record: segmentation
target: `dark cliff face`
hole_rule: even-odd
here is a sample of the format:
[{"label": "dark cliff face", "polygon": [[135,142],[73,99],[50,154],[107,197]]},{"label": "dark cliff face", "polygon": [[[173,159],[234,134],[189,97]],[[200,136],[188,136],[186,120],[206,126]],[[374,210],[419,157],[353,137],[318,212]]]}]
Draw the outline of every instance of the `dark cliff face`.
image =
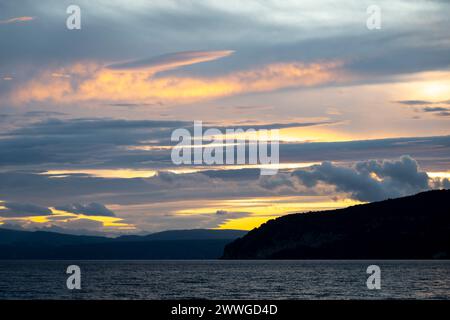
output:
[{"label": "dark cliff face", "polygon": [[344,209],[288,215],[268,222],[250,232],[242,238],[236,240],[225,247],[223,258],[228,259],[450,259],[450,190],[437,190],[422,193],[412,196],[355,206]]}]

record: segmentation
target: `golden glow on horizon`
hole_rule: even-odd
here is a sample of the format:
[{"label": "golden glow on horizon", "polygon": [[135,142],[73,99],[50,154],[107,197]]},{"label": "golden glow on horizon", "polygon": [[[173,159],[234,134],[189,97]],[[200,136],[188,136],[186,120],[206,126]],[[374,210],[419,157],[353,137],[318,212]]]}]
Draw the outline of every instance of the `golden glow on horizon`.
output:
[{"label": "golden glow on horizon", "polygon": [[135,229],[134,225],[122,223],[123,219],[116,217],[100,216],[88,215],[73,213],[66,211],[56,209],[52,207],[48,209],[52,210],[52,214],[60,217],[64,217],[73,218],[72,220],[85,219],[94,221],[101,222],[104,227],[109,227],[123,229]]},{"label": "golden glow on horizon", "polygon": [[[236,143],[225,143],[226,139],[235,140],[242,140],[258,142],[259,141],[264,141],[270,143],[270,141],[278,141],[291,143],[312,142],[331,142],[350,141],[358,139],[354,134],[352,135],[344,133],[341,133],[333,126],[342,125],[343,123],[324,124],[320,125],[312,126],[302,126],[272,130],[267,130],[267,134],[258,134],[260,130],[255,133],[247,132],[237,134],[219,135],[211,137],[220,141],[224,141],[224,143],[213,143],[206,141],[203,142],[203,146],[207,145],[212,147],[216,147],[231,145],[239,145]],[[198,148],[201,146],[190,145],[186,148]]]},{"label": "golden glow on horizon", "polygon": [[348,141],[355,140],[356,136],[338,132],[337,130],[327,126],[318,126],[316,127],[298,127],[292,128],[280,129],[280,140],[288,142],[333,142]]},{"label": "golden glow on horizon", "polygon": [[[51,214],[47,215],[38,216],[26,216],[0,217],[0,224],[4,224],[4,221],[15,221],[30,222],[38,224],[50,224],[65,223],[74,221],[79,220],[89,220],[93,221],[100,222],[104,228],[109,228],[117,230],[133,230],[137,228],[134,225],[122,222],[124,220],[121,218],[115,217],[87,215],[81,214],[60,210],[50,207]],[[5,207],[0,205],[0,210],[8,209]]]},{"label": "golden glow on horizon", "polygon": [[[194,215],[216,214],[219,211],[225,211],[225,215],[229,214],[229,219],[227,219],[216,228],[220,229],[229,229],[239,226],[239,229],[246,230],[250,230],[269,220],[286,214],[337,209],[363,203],[358,201],[348,199],[344,199],[337,201],[333,201],[326,197],[313,197],[291,196],[283,197],[252,198],[225,200],[214,202],[211,201],[204,206],[200,207],[186,209],[176,210],[174,214],[187,216]],[[245,213],[247,215],[241,217],[237,216],[233,217],[233,214]]]},{"label": "golden glow on horizon", "polygon": [[217,229],[224,229],[247,230],[252,230],[252,229],[260,226],[264,223],[272,219],[279,217],[280,216],[268,216],[262,217],[256,216],[252,216],[250,217],[246,217],[238,219],[229,220],[220,225]]},{"label": "golden glow on horizon", "polygon": [[445,178],[450,179],[450,171],[446,171],[448,172],[427,172],[427,175],[431,178],[439,178],[443,179]]},{"label": "golden glow on horizon", "polygon": [[[182,201],[184,209],[175,209],[171,212],[178,216],[192,217],[195,216],[207,215],[213,217],[223,210],[224,219],[217,225],[216,229],[225,229],[236,228],[244,230],[250,230],[269,220],[286,214],[337,209],[363,203],[349,199],[333,200],[326,196],[275,196],[273,197],[245,198],[239,199],[210,200],[203,201],[199,208],[199,202],[195,200],[187,201]],[[57,209],[50,207],[52,215],[17,217],[4,217],[0,218],[0,222],[9,221],[17,221],[30,222],[40,224],[62,224],[78,220],[88,220],[100,222],[105,229],[109,228],[115,230],[136,230],[136,225],[123,222],[123,218],[102,216],[93,216],[74,213]],[[166,206],[170,208],[170,203]],[[126,206],[122,208],[126,210]]]}]

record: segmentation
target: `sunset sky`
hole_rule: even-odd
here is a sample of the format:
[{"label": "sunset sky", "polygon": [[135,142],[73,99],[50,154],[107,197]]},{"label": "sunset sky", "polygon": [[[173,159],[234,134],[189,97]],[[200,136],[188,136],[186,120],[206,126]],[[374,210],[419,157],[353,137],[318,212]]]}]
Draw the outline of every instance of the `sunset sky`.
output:
[{"label": "sunset sky", "polygon": [[[62,1],[0,1],[0,227],[33,230],[39,229],[78,234],[102,234],[147,233],[171,229],[224,228],[249,230],[272,218],[291,213],[330,209],[407,195],[430,189],[450,188],[450,1],[369,1],[355,0],[337,1],[232,1],[207,0],[197,1]],[[192,129],[193,121],[203,121],[204,128],[280,129],[280,172],[273,176],[261,176],[255,166],[175,166],[171,160],[171,133],[178,128]],[[81,8],[81,30],[68,30],[66,8],[75,3]],[[369,30],[366,25],[369,5],[377,5],[381,10],[381,29]]]}]

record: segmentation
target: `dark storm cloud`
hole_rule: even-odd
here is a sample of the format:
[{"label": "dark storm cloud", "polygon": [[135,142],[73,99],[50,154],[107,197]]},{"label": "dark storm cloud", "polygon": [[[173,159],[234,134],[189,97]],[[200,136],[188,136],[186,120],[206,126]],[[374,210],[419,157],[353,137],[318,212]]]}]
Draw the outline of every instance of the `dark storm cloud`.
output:
[{"label": "dark storm cloud", "polygon": [[352,198],[362,201],[376,201],[413,194],[429,189],[429,179],[427,174],[419,169],[417,162],[409,156],[403,156],[398,161],[382,160],[373,160],[358,162],[351,167],[337,166],[330,162],[325,162],[320,165],[316,165],[309,169],[295,171],[293,174],[307,187],[314,187],[320,182],[334,185],[339,192],[351,193]]},{"label": "dark storm cloud", "polygon": [[73,203],[75,204],[64,205],[55,207],[55,209],[66,211],[72,213],[81,214],[89,216],[98,216],[115,217],[115,216],[114,212],[110,210],[102,204],[92,202],[94,203],[85,204]]},{"label": "dark storm cloud", "polygon": [[52,213],[50,209],[46,207],[43,207],[32,204],[21,203],[11,202],[7,202],[5,203],[0,203],[0,207],[1,206],[5,207],[5,209],[0,209],[0,217],[17,217],[38,216],[42,216],[51,215]]}]

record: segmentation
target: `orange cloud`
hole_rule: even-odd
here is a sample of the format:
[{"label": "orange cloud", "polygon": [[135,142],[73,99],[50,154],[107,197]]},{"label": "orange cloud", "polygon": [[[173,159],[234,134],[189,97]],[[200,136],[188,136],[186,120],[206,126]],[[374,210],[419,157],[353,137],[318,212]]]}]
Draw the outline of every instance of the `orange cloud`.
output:
[{"label": "orange cloud", "polygon": [[4,20],[0,20],[0,24],[8,24],[21,22],[25,22],[30,21],[35,19],[34,17],[28,16],[24,16],[20,17],[16,17]]},{"label": "orange cloud", "polygon": [[[109,69],[93,63],[79,64],[60,70],[53,70],[45,72],[13,92],[11,98],[12,102],[18,104],[33,101],[50,101],[60,103],[107,101],[137,101],[149,103],[161,102],[168,103],[185,103],[251,92],[266,92],[288,87],[307,87],[319,85],[339,80],[340,78],[338,70],[340,64],[335,62],[306,64],[297,62],[290,63],[278,63],[266,65],[256,69],[233,72],[223,76],[213,77],[193,77],[173,76],[155,77],[155,68],[145,69],[146,68],[119,70]],[[55,77],[55,74],[69,75],[66,77]]]}]

